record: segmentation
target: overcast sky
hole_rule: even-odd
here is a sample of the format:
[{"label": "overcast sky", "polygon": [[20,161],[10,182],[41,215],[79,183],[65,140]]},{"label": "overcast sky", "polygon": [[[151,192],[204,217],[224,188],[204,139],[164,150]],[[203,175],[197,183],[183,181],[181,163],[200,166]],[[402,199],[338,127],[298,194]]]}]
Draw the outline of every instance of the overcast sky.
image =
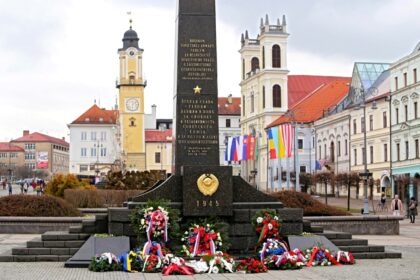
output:
[{"label": "overcast sky", "polygon": [[[172,118],[173,63],[176,0],[12,0],[0,0],[0,141],[7,141],[21,136],[22,130],[36,131],[57,137],[68,136],[68,125],[97,101],[103,107],[109,108],[114,105],[118,92],[114,84],[119,74],[117,49],[122,46],[122,36],[129,26],[127,12],[132,11],[133,27],[140,36],[140,47],[144,49],[144,73],[148,83],[145,93],[145,108],[148,113],[152,104],[156,104],[159,118]],[[288,57],[288,68],[291,74],[305,74],[351,76],[354,61],[392,62],[410,53],[420,39],[420,0],[354,0],[350,1],[330,0],[282,0],[216,0],[217,16],[219,96],[226,96],[230,93],[239,97],[240,67],[240,36],[247,28],[252,39],[257,36],[260,18],[268,14],[272,23],[286,14],[289,34]]]}]

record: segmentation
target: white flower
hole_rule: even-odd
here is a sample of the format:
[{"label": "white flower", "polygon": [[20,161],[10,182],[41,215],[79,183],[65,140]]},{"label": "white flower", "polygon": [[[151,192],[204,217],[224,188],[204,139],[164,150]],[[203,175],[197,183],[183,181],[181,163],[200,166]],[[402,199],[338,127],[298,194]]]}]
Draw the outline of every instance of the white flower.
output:
[{"label": "white flower", "polygon": [[186,239],[182,238],[181,237],[181,241],[184,241]]},{"label": "white flower", "polygon": [[186,232],[183,234],[188,235],[188,231],[184,231]]},{"label": "white flower", "polygon": [[331,262],[326,263],[330,266],[331,264]]},{"label": "white flower", "polygon": [[262,223],[263,219],[262,217],[258,217],[257,220],[258,225],[259,224]]},{"label": "white flower", "polygon": [[144,225],[145,221],[144,219],[141,219],[141,225]]},{"label": "white flower", "polygon": [[273,228],[273,226],[270,222],[268,225],[269,230],[272,230]]},{"label": "white flower", "polygon": [[278,220],[278,217],[276,216],[274,216],[274,220]]},{"label": "white flower", "polygon": [[182,248],[185,249],[187,248],[186,245],[183,245]]},{"label": "white flower", "polygon": [[219,268],[216,266],[215,265],[212,269],[212,273],[216,273],[215,274],[219,273]]},{"label": "white flower", "polygon": [[222,242],[219,242],[219,246],[222,246],[223,245]]}]

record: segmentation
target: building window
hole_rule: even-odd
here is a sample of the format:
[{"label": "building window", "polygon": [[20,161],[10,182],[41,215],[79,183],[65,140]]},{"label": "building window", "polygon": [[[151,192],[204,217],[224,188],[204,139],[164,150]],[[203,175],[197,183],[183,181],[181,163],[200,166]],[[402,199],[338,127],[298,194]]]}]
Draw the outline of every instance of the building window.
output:
[{"label": "building window", "polygon": [[254,104],[255,106],[254,99],[254,93],[252,92],[250,96],[251,98],[251,113],[255,112],[254,111]]},{"label": "building window", "polygon": [[396,77],[394,78],[395,84],[395,91],[399,90],[398,89],[398,77]]},{"label": "building window", "polygon": [[414,83],[417,83],[417,69],[413,69],[413,79]]},{"label": "building window", "polygon": [[135,83],[135,77],[132,75],[130,75],[129,78],[129,83],[130,85],[134,85]]},{"label": "building window", "polygon": [[414,115],[414,119],[417,119],[418,117],[418,109],[417,102],[415,102],[413,103]]},{"label": "building window", "polygon": [[101,148],[100,151],[100,156],[102,157],[106,157],[106,148]]},{"label": "building window", "polygon": [[365,120],[363,116],[361,119],[361,131],[362,133],[365,132]]},{"label": "building window", "polygon": [[353,121],[353,134],[357,134],[357,123],[355,122],[357,122],[355,118]]},{"label": "building window", "polygon": [[409,142],[407,141],[405,141],[405,159],[408,160],[409,158]]},{"label": "building window", "polygon": [[130,118],[129,121],[129,126],[131,127],[135,127],[136,125],[135,121],[137,120],[134,118]]},{"label": "building window", "polygon": [[229,128],[231,127],[231,119],[226,119],[225,122],[226,127]]},{"label": "building window", "polygon": [[383,128],[386,128],[387,126],[387,116],[386,112],[387,111],[383,112]]},{"label": "building window", "polygon": [[79,166],[80,172],[87,172],[88,170],[88,165],[81,165]]},{"label": "building window", "polygon": [[370,131],[373,131],[373,115],[370,115],[369,117],[369,121]]},{"label": "building window", "polygon": [[265,106],[265,86],[263,86],[262,89],[262,107],[264,110]]},{"label": "building window", "polygon": [[273,99],[273,107],[281,108],[281,89],[279,85],[274,85],[273,88],[273,93],[272,91]]},{"label": "building window", "polygon": [[374,162],[374,147],[372,146],[370,146],[370,163],[373,164]]},{"label": "building window", "polygon": [[306,173],[306,166],[300,166],[300,173]]},{"label": "building window", "polygon": [[101,141],[106,141],[106,131],[102,131],[101,134]]},{"label": "building window", "polygon": [[281,62],[280,53],[281,53],[279,45],[274,45],[272,48],[272,67],[275,68],[280,68],[281,66]]},{"label": "building window", "polygon": [[365,164],[366,160],[366,156],[365,147],[363,147],[362,150],[362,164]]},{"label": "building window", "polygon": [[415,139],[415,157],[418,158],[419,158],[419,140],[417,139]]},{"label": "building window", "polygon": [[357,165],[357,149],[354,149],[354,165]]},{"label": "building window", "polygon": [[408,105],[404,105],[404,109],[405,119],[406,123],[408,120]]},{"label": "building window", "polygon": [[341,141],[338,141],[337,144],[337,156],[340,157],[341,155]]},{"label": "building window", "polygon": [[319,146],[319,159],[323,158],[322,157],[321,152],[321,146]]},{"label": "building window", "polygon": [[25,150],[35,150],[35,147],[36,149],[35,143],[25,143]]},{"label": "building window", "polygon": [[161,153],[159,152],[155,152],[155,163],[161,163]]},{"label": "building window", "polygon": [[82,157],[86,157],[87,155],[87,148],[81,148],[81,155]]},{"label": "building window", "polygon": [[251,60],[251,71],[253,72],[260,68],[259,65],[259,59],[257,57],[253,57]]},{"label": "building window", "polygon": [[403,73],[404,85],[405,88],[407,85],[407,73]]},{"label": "building window", "polygon": [[397,157],[397,161],[400,161],[400,145],[398,142],[396,145]]},{"label": "building window", "polygon": [[330,145],[330,160],[331,162],[335,162],[335,147],[334,142],[331,142]]},{"label": "building window", "polygon": [[384,162],[387,162],[388,160],[388,153],[387,144],[384,144],[383,148],[384,146]]},{"label": "building window", "polygon": [[244,117],[246,115],[246,111],[245,107],[246,109],[245,102],[245,96],[242,97],[242,103],[243,115]]},{"label": "building window", "polygon": [[91,134],[91,140],[96,140],[96,132],[92,131]]},{"label": "building window", "polygon": [[302,150],[303,148],[303,139],[298,139],[298,149]]},{"label": "building window", "polygon": [[35,153],[25,153],[25,160],[34,160],[35,158]]},{"label": "building window", "polygon": [[348,153],[348,142],[346,138],[345,140],[345,154],[347,157]]},{"label": "building window", "polygon": [[245,59],[243,59],[242,62],[242,77],[244,81],[245,78]]},{"label": "building window", "polygon": [[263,45],[262,50],[262,69],[265,69],[265,48]]},{"label": "building window", "polygon": [[96,157],[96,148],[91,148],[91,154],[90,152],[91,157]]},{"label": "building window", "polygon": [[397,108],[395,108],[396,122],[396,124],[399,124],[399,109]]},{"label": "building window", "polygon": [[87,140],[87,132],[81,132],[81,140]]},{"label": "building window", "polygon": [[324,159],[327,159],[327,146],[328,145],[324,144]]},{"label": "building window", "polygon": [[97,168],[95,168],[95,164],[90,164],[89,166],[89,170],[92,171],[93,171]]}]

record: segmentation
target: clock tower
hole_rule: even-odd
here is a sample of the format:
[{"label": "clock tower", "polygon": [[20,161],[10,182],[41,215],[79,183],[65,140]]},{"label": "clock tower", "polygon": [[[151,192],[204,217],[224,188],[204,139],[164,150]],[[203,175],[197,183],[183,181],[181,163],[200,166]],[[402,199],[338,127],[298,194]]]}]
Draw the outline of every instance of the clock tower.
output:
[{"label": "clock tower", "polygon": [[143,49],[139,48],[138,42],[139,40],[137,33],[132,28],[130,19],[130,28],[124,33],[123,42],[123,47],[118,50],[120,65],[120,70],[119,81],[116,83],[119,90],[119,120],[121,133],[120,138],[122,157],[126,170],[135,170],[144,171],[146,166],[145,151],[144,122],[144,89],[147,83],[143,80],[142,69],[142,61]]}]

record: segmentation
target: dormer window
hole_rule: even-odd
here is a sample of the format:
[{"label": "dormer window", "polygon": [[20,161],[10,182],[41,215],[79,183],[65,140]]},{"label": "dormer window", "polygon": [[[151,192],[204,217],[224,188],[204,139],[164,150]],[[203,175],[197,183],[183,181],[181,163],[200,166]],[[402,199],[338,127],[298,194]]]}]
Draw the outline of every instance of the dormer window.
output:
[{"label": "dormer window", "polygon": [[90,120],[90,118],[85,118],[85,122],[89,122]]},{"label": "dormer window", "polygon": [[103,122],[104,120],[101,116],[99,119],[99,122]]}]

